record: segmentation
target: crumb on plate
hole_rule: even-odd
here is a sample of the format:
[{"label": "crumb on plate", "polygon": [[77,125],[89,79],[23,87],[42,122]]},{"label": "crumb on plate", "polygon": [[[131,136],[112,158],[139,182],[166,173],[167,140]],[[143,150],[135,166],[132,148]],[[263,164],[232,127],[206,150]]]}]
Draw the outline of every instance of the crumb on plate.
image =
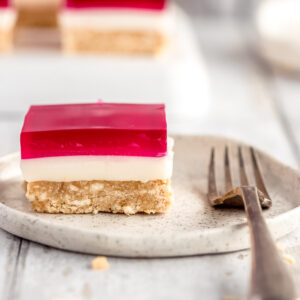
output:
[{"label": "crumb on plate", "polygon": [[97,257],[92,260],[91,267],[94,270],[107,270],[109,268],[109,264],[107,258],[103,256],[99,256]]}]

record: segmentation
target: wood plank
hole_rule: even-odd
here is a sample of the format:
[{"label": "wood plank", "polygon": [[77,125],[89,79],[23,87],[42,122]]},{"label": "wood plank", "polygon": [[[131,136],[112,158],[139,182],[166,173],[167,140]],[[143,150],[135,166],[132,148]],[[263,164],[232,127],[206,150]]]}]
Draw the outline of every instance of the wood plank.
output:
[{"label": "wood plank", "polygon": [[300,105],[297,100],[300,94],[300,90],[297,79],[283,74],[279,74],[273,66],[265,60],[257,51],[252,49],[250,51],[250,55],[256,63],[257,72],[263,79],[266,90],[269,96],[270,102],[273,107],[274,112],[275,112],[285,134],[290,144],[292,153],[295,160],[293,167],[300,167],[300,150],[299,144],[300,136],[296,126],[299,126],[299,118],[298,114]]},{"label": "wood plank", "polygon": [[[15,300],[20,299],[20,283],[22,282],[23,272],[25,267],[25,263],[28,249],[29,249],[30,242],[25,240],[14,237],[18,245],[17,252],[13,251],[9,253],[8,258],[14,263],[10,264],[11,270],[5,280],[4,293],[3,299],[8,299]],[[12,250],[15,250],[15,246]]]},{"label": "wood plank", "polygon": [[299,117],[300,109],[300,89],[299,78],[286,75],[280,74],[274,72],[274,88],[276,88],[278,96],[277,100],[281,116],[285,124],[287,130],[293,141],[294,152],[296,153],[298,161],[300,167],[300,115]]},{"label": "wood plank", "polygon": [[0,262],[0,299],[9,299],[10,292],[14,285],[14,279],[17,273],[17,263],[19,255],[19,252],[21,244],[21,239],[10,234],[0,229],[0,245],[1,249]]},{"label": "wood plank", "polygon": [[[222,299],[223,295],[235,294],[242,295],[241,291],[246,290],[248,278],[246,273],[241,279],[239,270],[235,269],[236,264],[242,270],[248,270],[249,258],[248,253],[240,254],[236,253],[225,255],[167,259],[139,259],[109,258],[110,269],[106,271],[94,271],[90,269],[90,264],[93,257],[88,255],[72,254],[32,243],[26,261],[26,267],[22,279],[21,293],[24,299],[52,299],[56,298],[67,299],[96,299],[139,299],[143,300],[162,299],[199,299],[199,295],[209,295],[209,299]],[[36,283],[45,288],[37,289]]]}]

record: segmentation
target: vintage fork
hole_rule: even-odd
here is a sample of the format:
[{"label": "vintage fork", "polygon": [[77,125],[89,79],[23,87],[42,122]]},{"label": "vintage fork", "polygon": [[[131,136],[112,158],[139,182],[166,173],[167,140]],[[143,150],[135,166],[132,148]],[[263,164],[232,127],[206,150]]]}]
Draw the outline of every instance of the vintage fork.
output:
[{"label": "vintage fork", "polygon": [[[245,168],[241,147],[238,148],[240,187],[233,187],[229,161],[228,148],[225,148],[224,161],[225,185],[226,191],[235,196],[242,198],[246,213],[250,232],[252,262],[251,279],[251,285],[248,299],[255,300],[292,300],[296,299],[295,288],[291,277],[285,265],[280,256],[277,248],[268,228],[265,220],[263,216],[258,194],[260,190],[269,200],[270,198],[266,188],[257,162],[255,153],[253,147],[249,147],[256,184],[256,186],[250,186],[248,180]],[[215,152],[212,147],[208,178],[208,199],[212,204],[214,199],[220,198],[217,188],[215,172]]]}]

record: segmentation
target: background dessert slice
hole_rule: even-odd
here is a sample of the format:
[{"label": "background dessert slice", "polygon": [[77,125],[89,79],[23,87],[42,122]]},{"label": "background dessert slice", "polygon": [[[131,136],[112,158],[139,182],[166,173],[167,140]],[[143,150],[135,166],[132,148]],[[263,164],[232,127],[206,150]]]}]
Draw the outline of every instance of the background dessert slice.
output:
[{"label": "background dessert slice", "polygon": [[158,53],[166,44],[173,26],[173,16],[172,9],[165,0],[120,1],[114,0],[97,0],[93,1],[73,0],[67,0],[65,6],[62,10],[60,16],[60,23],[62,35],[62,40],[63,50],[68,53],[79,52],[107,53],[126,54],[146,54],[146,55]]},{"label": "background dessert slice", "polygon": [[167,141],[167,131],[164,105],[156,104],[128,104],[94,103],[86,104],[32,106],[26,115],[21,135],[21,168],[26,184],[26,195],[30,202],[33,209],[40,212],[59,213],[95,213],[102,211],[131,214],[139,212],[154,213],[166,211],[171,202],[170,180],[172,172],[173,154],[171,140]]},{"label": "background dessert slice", "polygon": [[0,52],[4,52],[9,51],[12,49],[13,45],[13,32],[15,27],[16,21],[16,13],[15,9],[11,6],[8,0],[0,0]]}]

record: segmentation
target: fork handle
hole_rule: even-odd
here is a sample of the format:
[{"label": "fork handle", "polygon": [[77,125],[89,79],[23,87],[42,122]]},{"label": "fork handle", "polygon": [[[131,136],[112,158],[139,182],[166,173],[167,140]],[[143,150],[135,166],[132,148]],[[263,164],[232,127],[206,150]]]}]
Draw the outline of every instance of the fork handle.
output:
[{"label": "fork handle", "polygon": [[263,215],[258,196],[258,191],[256,187],[247,186],[239,187],[239,193],[243,200],[247,216],[249,226],[251,243],[252,268],[251,273],[251,284],[250,293],[248,299],[254,300],[292,300],[296,299],[296,296],[294,284],[285,264],[281,258],[278,250],[269,230]]}]

